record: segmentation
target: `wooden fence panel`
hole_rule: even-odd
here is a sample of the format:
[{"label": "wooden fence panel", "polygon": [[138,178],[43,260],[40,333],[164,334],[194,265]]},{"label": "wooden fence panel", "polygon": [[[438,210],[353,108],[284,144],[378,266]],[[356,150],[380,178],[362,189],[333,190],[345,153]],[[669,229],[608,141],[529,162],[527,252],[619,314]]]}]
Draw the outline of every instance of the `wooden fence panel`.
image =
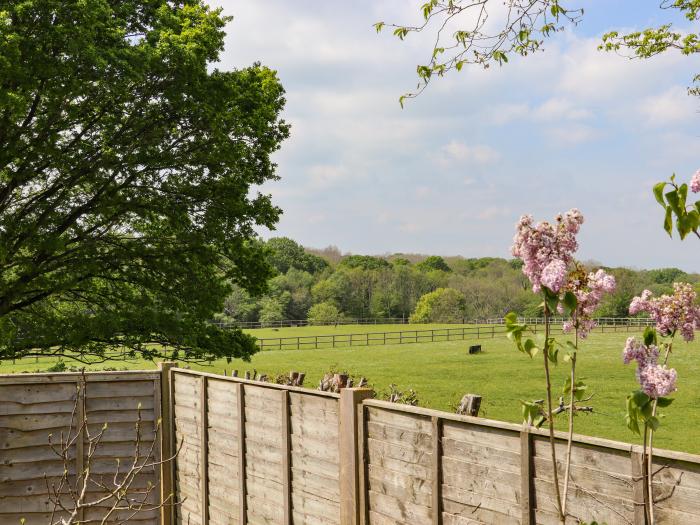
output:
[{"label": "wooden fence panel", "polygon": [[519,433],[456,421],[445,421],[443,425],[442,460],[443,487],[442,491],[444,514],[448,514],[445,523],[455,523],[461,517],[466,517],[485,523],[519,524],[522,516],[521,501],[521,445]]},{"label": "wooden fence panel", "polygon": [[238,411],[238,391],[227,382],[209,378],[207,382],[208,390],[207,398],[208,446],[207,460],[209,521],[210,525],[228,525],[240,522],[240,499],[241,481],[238,467],[240,454],[239,435],[241,430]]},{"label": "wooden fence panel", "polygon": [[[634,504],[632,466],[629,446],[624,449],[609,448],[583,443],[573,443],[572,454],[570,484],[567,513],[586,522],[594,521],[611,524],[620,523],[634,523],[635,508]],[[543,436],[538,436],[533,439],[533,469],[535,504],[537,523],[558,523],[551,464],[551,451],[549,440]],[[560,485],[563,486],[564,466],[566,454],[566,442],[558,438],[556,447]],[[573,517],[571,523],[579,523]]]},{"label": "wooden fence panel", "polygon": [[[159,374],[152,372],[120,372],[116,373],[85,373],[86,386],[84,393],[77,388],[83,379],[80,373],[0,375],[0,525],[16,525],[23,518],[28,524],[49,522],[52,505],[49,500],[45,475],[50,483],[59,479],[63,472],[64,464],[49,447],[49,433],[54,444],[59,444],[61,433],[75,435],[85,407],[90,432],[97,433],[106,424],[107,428],[90,464],[93,476],[105,475],[108,480],[114,476],[117,458],[133,458],[135,450],[136,424],[140,412],[142,441],[138,456],[144,458],[153,446],[153,457],[158,459],[160,452],[159,442],[154,444],[157,421],[160,417],[160,387]],[[68,469],[71,482],[75,483],[75,475],[85,467],[87,450],[83,442],[78,441],[70,448],[71,462]],[[140,488],[158,484],[160,473],[156,468],[144,469],[131,487]],[[159,524],[159,511],[143,511],[131,520],[141,525]],[[93,519],[104,515],[104,507],[88,509],[83,512],[84,519]],[[101,494],[94,486],[89,486],[87,501],[92,500]],[[148,501],[157,505],[159,493],[154,491]],[[85,395],[85,403],[79,402],[76,412],[76,397]],[[110,524],[124,516],[116,514]]]},{"label": "wooden fence panel", "polygon": [[366,437],[367,461],[367,486],[370,523],[382,523],[388,521],[399,524],[431,523],[431,515],[432,479],[433,475],[432,422],[429,417],[401,411],[385,410],[372,406],[367,409]]},{"label": "wooden fence panel", "polygon": [[175,467],[176,488],[181,505],[177,513],[179,524],[210,525],[225,525],[243,523],[253,525],[283,524],[340,525],[340,476],[339,395],[329,393],[173,368],[175,437],[184,443]]},{"label": "wooden fence panel", "polygon": [[339,477],[340,467],[339,444],[339,409],[337,399],[292,392],[289,394],[290,404],[291,446],[291,500],[293,511],[293,520],[294,524],[325,525],[340,524],[340,496]]},{"label": "wooden fence panel", "polygon": [[179,452],[175,462],[174,478],[175,482],[174,489],[177,496],[176,521],[177,525],[203,525],[201,500],[202,500],[201,482],[202,418],[201,400],[202,394],[202,381],[199,377],[178,373],[174,373],[172,377],[174,400],[173,398],[174,434],[175,442],[179,448]]}]

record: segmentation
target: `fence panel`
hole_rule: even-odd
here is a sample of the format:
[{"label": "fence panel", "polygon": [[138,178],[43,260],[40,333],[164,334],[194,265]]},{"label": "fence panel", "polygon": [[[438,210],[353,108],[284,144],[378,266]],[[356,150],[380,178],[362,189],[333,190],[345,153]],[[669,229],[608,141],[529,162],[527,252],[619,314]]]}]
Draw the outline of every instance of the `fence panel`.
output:
[{"label": "fence panel", "polygon": [[174,410],[175,440],[183,445],[175,464],[175,476],[178,499],[182,502],[177,511],[177,524],[226,525],[234,523],[334,525],[340,523],[340,422],[339,395],[330,393],[214,375],[173,368],[171,379],[174,386]]},{"label": "fence panel", "polygon": [[[74,483],[78,472],[90,465],[93,479],[102,475],[109,483],[117,469],[116,459],[122,459],[122,473],[133,458],[139,407],[141,420],[141,456],[143,460],[153,443],[160,414],[160,375],[155,372],[104,372],[85,374],[85,391],[77,389],[83,378],[80,373],[1,375],[0,380],[0,525],[18,524],[22,518],[28,524],[49,522],[53,506],[49,501],[47,483],[58,482],[63,473],[64,463],[49,446],[49,433],[54,444],[60,445],[61,434],[75,436],[85,409],[90,432],[96,435],[106,423],[107,427],[94,456],[88,461],[86,440],[77,440],[70,448],[69,480]],[[143,470],[131,487],[138,488],[158,485],[161,476],[158,469],[151,467]],[[160,511],[154,510],[139,512],[131,521],[143,525],[154,525],[160,522]],[[80,519],[90,520],[100,516],[109,502],[101,506],[84,510]],[[93,484],[89,484],[86,501],[96,500],[103,492]],[[157,505],[160,494],[154,490],[149,496],[148,503]],[[114,523],[125,517],[124,512],[117,512],[108,523]],[[154,444],[154,459],[160,459],[159,443]]]},{"label": "fence panel", "polygon": [[[368,399],[361,407],[366,428],[359,438],[366,452],[365,474],[362,489],[366,498],[366,523],[370,525],[425,523],[434,525],[511,524],[559,525],[551,465],[550,444],[543,430]],[[597,438],[576,436],[573,444],[567,524],[594,521],[611,525],[642,525],[644,520],[640,457],[641,447]],[[700,523],[700,456],[659,450],[655,454],[655,494],[657,523]],[[557,461],[562,485],[566,447],[565,434],[556,432]]]}]

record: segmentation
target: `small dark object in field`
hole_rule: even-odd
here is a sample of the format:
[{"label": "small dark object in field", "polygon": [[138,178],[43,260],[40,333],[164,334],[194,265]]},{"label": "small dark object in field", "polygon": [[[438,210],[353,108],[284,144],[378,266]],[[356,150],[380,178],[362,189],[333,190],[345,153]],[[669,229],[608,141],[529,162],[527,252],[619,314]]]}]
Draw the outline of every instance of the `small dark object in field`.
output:
[{"label": "small dark object in field", "polygon": [[481,353],[482,349],[481,345],[472,345],[470,346],[469,347],[469,354],[474,354]]}]

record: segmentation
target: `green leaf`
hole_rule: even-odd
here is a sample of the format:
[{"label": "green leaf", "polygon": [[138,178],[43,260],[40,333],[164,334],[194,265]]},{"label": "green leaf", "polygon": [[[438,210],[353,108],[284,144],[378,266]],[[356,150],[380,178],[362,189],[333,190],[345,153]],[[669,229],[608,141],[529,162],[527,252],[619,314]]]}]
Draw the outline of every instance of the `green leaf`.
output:
[{"label": "green leaf", "polygon": [[674,189],[674,190],[670,191],[665,194],[666,199],[668,202],[670,207],[677,216],[682,215],[684,210],[681,207],[681,201],[679,195],[678,190]]},{"label": "green leaf", "polygon": [[633,392],[631,396],[631,400],[636,407],[641,409],[642,407],[649,406],[651,399],[647,394],[640,390],[636,390],[638,391]]},{"label": "green leaf", "polygon": [[685,211],[687,197],[688,189],[688,185],[684,183],[678,188],[679,206],[681,209]]},{"label": "green leaf", "polygon": [[656,416],[651,416],[647,418],[646,422],[653,431],[655,431],[659,428],[660,424],[659,420]]},{"label": "green leaf", "polygon": [[644,345],[647,346],[653,345],[657,345],[657,333],[654,327],[649,326],[644,329],[643,337]]},{"label": "green leaf", "polygon": [[554,292],[545,286],[541,286],[544,294],[545,303],[549,312],[551,313],[556,312],[557,306],[559,303],[559,296]]},{"label": "green leaf", "polygon": [[385,25],[385,23],[383,22],[378,22],[374,24],[374,27],[377,33],[380,33]]},{"label": "green leaf", "polygon": [[523,345],[523,347],[526,353],[528,353],[531,358],[532,358],[536,355],[539,350],[539,349],[535,343],[532,339],[526,339]]},{"label": "green leaf", "polygon": [[653,190],[654,195],[657,201],[662,207],[666,208],[666,203],[664,199],[663,192],[667,183],[665,182],[661,182],[654,185]]},{"label": "green leaf", "polygon": [[673,400],[675,399],[671,398],[659,397],[661,398],[657,398],[657,406],[661,408],[663,408],[667,407],[672,404]]},{"label": "green leaf", "polygon": [[564,308],[564,314],[569,315],[576,310],[577,306],[577,299],[575,294],[571,291],[567,291],[564,295],[562,299],[562,304]]},{"label": "green leaf", "polygon": [[664,229],[672,238],[672,210],[670,206],[666,208],[664,223]]},{"label": "green leaf", "polygon": [[641,435],[640,427],[639,426],[638,421],[636,418],[632,417],[628,414],[625,419],[626,419],[626,423],[628,428],[633,432],[638,435]]}]

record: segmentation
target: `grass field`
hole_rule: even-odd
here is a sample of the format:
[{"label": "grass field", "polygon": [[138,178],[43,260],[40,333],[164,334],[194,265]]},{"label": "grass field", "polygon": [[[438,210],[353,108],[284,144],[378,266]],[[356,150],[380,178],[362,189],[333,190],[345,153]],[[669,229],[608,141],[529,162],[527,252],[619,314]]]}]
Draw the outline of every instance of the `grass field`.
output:
[{"label": "grass field", "polygon": [[[371,385],[381,394],[393,382],[403,389],[413,388],[417,392],[421,406],[451,411],[465,392],[483,395],[481,415],[488,418],[517,422],[521,421],[518,399],[540,399],[544,397],[542,361],[539,355],[533,360],[517,351],[506,338],[415,344],[312,350],[267,351],[255,355],[251,363],[215,361],[210,367],[198,366],[192,367],[218,373],[236,368],[242,371],[255,369],[269,375],[297,370],[307,373],[306,386],[315,387],[323,374],[332,368],[367,377]],[[576,417],[576,432],[630,442],[638,440],[624,425],[625,396],[636,387],[634,366],[622,364],[621,355],[627,333],[592,334],[579,353],[579,370],[595,396],[590,402],[597,412]],[[700,453],[700,342],[691,344],[679,343],[670,362],[678,371],[679,391],[673,395],[675,402],[665,410],[661,428],[656,435],[655,442],[658,447]],[[8,362],[0,364],[0,373],[45,370],[51,362],[30,360],[13,364]],[[274,332],[309,330],[305,335],[318,334],[320,330],[334,330],[338,333],[351,333],[347,329],[376,328],[372,326],[287,328]],[[568,365],[562,364],[552,372],[558,390],[567,375]],[[155,364],[143,362],[120,362],[113,365],[118,368],[152,368]],[[467,346],[476,343],[483,344],[483,354],[467,355]],[[389,325],[388,330],[402,330],[407,326]],[[252,332],[261,337],[271,337],[259,330]],[[377,331],[386,331],[387,327],[377,327]]]}]

